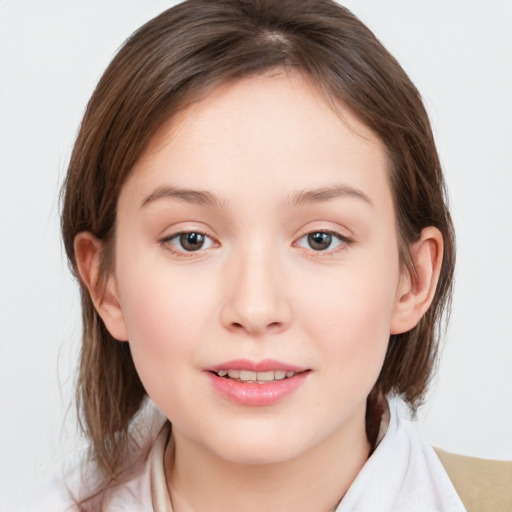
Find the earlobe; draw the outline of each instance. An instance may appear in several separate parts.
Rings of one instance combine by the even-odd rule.
[[[414,274],[403,276],[398,289],[391,324],[391,334],[400,334],[414,328],[429,308],[434,297],[441,270],[443,254],[443,238],[441,233],[437,228],[430,226],[422,230],[420,237],[411,247],[410,251],[415,270]]]
[[[88,290],[91,299],[96,309],[110,333],[113,337],[121,341],[125,341],[128,339],[123,315],[119,300],[115,278],[112,274],[102,277],[100,271],[101,261],[104,248],[104,243],[89,232],[81,232],[74,238],[74,250],[77,267],[81,281]]]

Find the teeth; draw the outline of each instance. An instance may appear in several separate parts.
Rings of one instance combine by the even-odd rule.
[[[216,373],[221,377],[229,376],[229,378],[243,382],[254,382],[261,383],[270,382],[276,380],[281,380],[295,376],[295,372],[282,370],[274,371],[257,372],[246,370],[236,370],[230,369],[228,370],[220,370]]]
[[[275,372],[273,371],[269,371],[265,372],[257,372],[256,377],[257,381],[263,381],[267,382],[269,381],[273,381],[275,377],[274,378]]]
[[[240,373],[242,373],[238,370],[228,370],[228,376],[233,379],[237,379],[240,378]]]
[[[241,381],[253,381],[257,380],[257,372],[252,371],[248,371],[242,370],[241,372],[240,370],[240,375],[239,377]]]

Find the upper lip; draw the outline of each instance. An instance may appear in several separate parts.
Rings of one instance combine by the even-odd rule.
[[[245,370],[257,372],[277,371],[282,370],[287,371],[291,371],[298,373],[308,370],[308,368],[286,363],[278,360],[268,359],[258,361],[254,361],[246,359],[235,359],[218,364],[207,368],[206,371],[218,372],[222,370]]]

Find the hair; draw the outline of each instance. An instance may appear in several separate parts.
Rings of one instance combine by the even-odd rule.
[[[346,9],[329,0],[189,0],[164,12],[137,30],[123,45],[101,78],[88,104],[72,154],[63,191],[62,231],[65,248],[73,271],[77,274],[73,243],[78,232],[89,231],[105,243],[99,274],[105,276],[112,268],[116,221],[116,207],[119,194],[134,165],[162,123],[221,83],[261,74],[274,69],[292,70],[301,73],[318,86],[329,100],[343,104],[381,139],[387,149],[389,160],[389,177],[396,213],[400,264],[414,276],[414,266],[408,249],[424,227],[435,226],[443,234],[444,248],[441,274],[432,304],[417,326],[408,332],[391,336],[382,370],[368,399],[367,433],[370,440],[376,436],[382,396],[401,395],[414,412],[421,403],[436,362],[438,340],[444,315],[449,310],[455,258],[454,236],[441,167],[428,117],[419,93],[404,71],[368,28]],[[85,286],[81,284],[83,339],[77,385],[77,401],[82,428],[90,440],[93,458],[105,474],[115,479],[129,443],[129,426],[144,402],[146,393],[134,367],[129,344],[119,342],[110,335],[98,314]]]

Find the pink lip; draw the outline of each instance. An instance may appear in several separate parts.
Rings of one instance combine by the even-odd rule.
[[[249,406],[268,406],[279,402],[299,389],[310,374],[310,370],[273,360],[265,360],[257,362],[246,360],[232,360],[210,368],[205,372],[214,388],[222,397],[235,404]],[[212,372],[229,369],[238,370],[261,371],[259,372],[283,370],[296,372],[295,376],[281,380],[267,382],[262,384],[254,383],[244,383],[231,379],[219,376]]]

